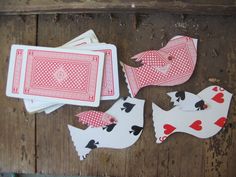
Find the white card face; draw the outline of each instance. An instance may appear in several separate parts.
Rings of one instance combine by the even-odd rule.
[[[110,109],[106,111],[106,115],[110,115],[110,116],[115,118],[116,120],[115,122],[109,125],[98,127],[94,127],[90,126],[84,130],[68,125],[71,137],[77,152],[80,157],[80,160],[84,160],[86,158],[90,151],[96,148],[109,148],[120,149],[128,147],[132,145],[137,141],[141,134],[143,129],[144,103],[146,101],[138,99],[128,97],[126,98],[122,98],[117,101]],[[87,120],[91,117],[87,117],[89,118],[86,118]],[[87,112],[92,112],[91,110]]]
[[[188,94],[180,105],[176,105],[175,107],[168,111],[162,109],[153,103],[152,105],[153,111],[153,119],[155,131],[155,135],[157,139],[156,142],[159,143],[163,142],[167,137],[176,132],[182,132],[190,134],[199,138],[208,138],[213,136],[219,132],[224,126],[227,119],[228,112],[232,95],[231,93],[218,86],[211,86],[206,88],[196,95],[192,94]],[[201,98],[206,106],[203,110],[191,110],[193,111],[181,109],[178,107],[185,107],[185,99],[192,100],[196,99],[197,97]],[[191,105],[191,101],[187,103]],[[195,104],[194,102],[192,108]],[[179,98],[179,95],[176,97]]]
[[[55,104],[55,105],[45,108],[44,111],[46,114],[49,114],[54,111],[62,107],[64,104]]]
[[[72,43],[79,41],[83,39],[87,39],[89,38],[91,43],[97,43],[99,42],[97,37],[93,30],[89,30],[84,33],[78,36],[70,41],[63,45],[64,46],[70,45]]]
[[[91,43],[91,39],[87,37],[87,38],[82,39],[78,40],[77,40],[73,42],[68,43],[60,47],[60,48],[63,47],[69,48],[72,47],[78,47],[82,45],[86,45]]]
[[[32,113],[38,112],[40,110],[41,113],[42,111],[42,110],[55,104],[55,103],[45,101],[41,101],[30,99],[24,99],[24,104],[27,111],[27,112]]]
[[[104,54],[100,52],[96,52],[64,49],[28,46],[12,45],[9,68],[9,73],[6,92],[7,96],[30,99],[35,99],[45,101],[54,102],[88,106],[98,106],[100,101],[101,87],[101,80],[103,72]],[[75,83],[71,83],[71,81],[76,79],[75,73],[77,73],[78,67],[83,73],[82,81],[77,80],[77,86],[80,85],[77,91],[75,88]],[[20,74],[20,83],[14,82]],[[19,60],[21,61],[21,67],[15,67],[16,63],[20,63]],[[81,94],[72,95],[72,93],[76,93],[79,89]],[[79,95],[83,97],[78,98]],[[56,84],[55,89],[53,86]]]

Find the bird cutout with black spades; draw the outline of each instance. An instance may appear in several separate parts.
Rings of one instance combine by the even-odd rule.
[[[195,68],[197,59],[197,39],[185,36],[176,36],[171,39],[168,42],[164,47],[158,50],[151,50],[142,52],[132,57],[136,62],[141,62],[141,66],[137,67],[133,67],[120,62],[122,69],[124,73],[129,92],[132,97],[135,97],[139,90],[150,85],[155,86],[173,86],[181,84],[189,80]]]
[[[129,131],[129,132],[134,135],[136,136],[142,131],[143,127],[140,127],[135,125],[130,128],[133,130]]]
[[[171,101],[174,102],[175,107],[170,110],[166,111],[162,109],[154,103],[152,104],[153,112],[153,118],[156,140],[157,144],[163,142],[167,137],[176,132],[182,132],[190,134],[199,138],[208,138],[213,136],[219,132],[224,126],[226,122],[232,94],[224,89],[218,86],[211,86],[206,88],[196,95],[185,91],[185,99],[181,102],[177,102],[175,92],[172,92],[168,94],[171,97]],[[188,105],[192,104],[192,106]]]
[[[127,113],[128,113],[132,110],[135,105],[135,104],[130,103],[126,102],[122,105],[124,106],[120,109],[123,111],[123,110]]]
[[[86,158],[88,153],[89,154],[92,149],[90,148],[106,148],[121,149],[126,148],[132,145],[137,141],[140,136],[142,132],[144,121],[144,105],[145,101],[143,100],[129,97],[125,98],[127,99],[121,98],[109,109],[104,113],[111,116],[117,120],[116,122],[111,124],[97,127],[88,126],[85,130],[68,125],[68,127],[73,143],[78,154],[80,158],[80,160],[84,160],[85,156]],[[135,105],[126,113],[125,109],[121,110],[126,104],[124,103],[128,103],[130,105]]]

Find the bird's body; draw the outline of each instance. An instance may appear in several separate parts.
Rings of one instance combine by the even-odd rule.
[[[152,108],[153,106],[153,116],[155,132],[156,132],[157,143],[160,143],[166,139],[167,137],[176,132],[184,132],[190,134],[199,138],[208,138],[214,135],[220,131],[224,125],[227,118],[228,111],[232,94],[225,90],[217,86],[211,86],[201,91],[197,96],[203,99],[208,108],[202,110],[188,111],[180,109],[180,107],[176,106],[169,111],[165,111],[153,103]]]
[[[128,98],[118,100],[106,113],[110,115],[115,118],[116,118],[117,122],[105,126],[99,127],[92,127],[90,126],[84,130],[68,125],[69,130],[75,147],[81,160],[85,159],[91,150],[97,148],[109,148],[120,149],[128,147],[135,143],[138,139],[141,134],[143,127],[143,118],[144,104],[144,100],[141,100],[133,98],[127,97]]]
[[[155,50],[143,52],[138,54],[133,57],[131,57],[137,61],[141,61],[143,65],[139,67],[132,67],[121,63],[124,72],[131,96],[135,96],[141,88],[151,85],[166,86],[172,86],[184,83],[189,79],[192,74],[196,64],[197,55],[196,50],[197,52],[197,40],[189,37],[183,36],[177,36],[171,39],[167,44],[167,45],[159,50]]]

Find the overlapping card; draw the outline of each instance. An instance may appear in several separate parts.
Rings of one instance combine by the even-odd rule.
[[[20,45],[13,45],[11,49],[6,94],[11,97],[21,98],[24,99],[25,106],[28,112],[42,112],[49,113],[59,108],[65,104],[69,104],[95,107],[99,106],[100,100],[105,100],[116,99],[119,95],[118,69],[117,62],[117,53],[116,48],[113,44],[99,43],[94,31],[90,30],[73,39],[64,45],[58,48],[40,47]]]

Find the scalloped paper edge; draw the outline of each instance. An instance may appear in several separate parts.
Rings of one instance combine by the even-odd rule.
[[[127,85],[128,91],[130,95],[130,96],[134,98],[134,96],[130,87],[130,86],[127,75],[126,74],[124,67],[124,63],[120,61],[120,64],[122,68],[123,73],[124,73],[126,85]]]

